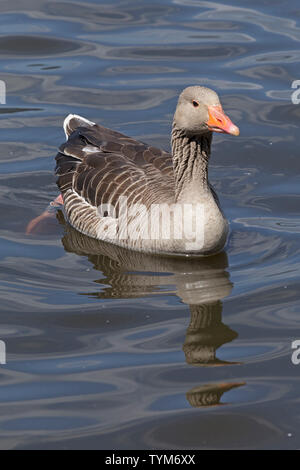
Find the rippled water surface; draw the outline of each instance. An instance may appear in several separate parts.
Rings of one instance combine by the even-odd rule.
[[[7,83],[7,101],[0,105],[1,150],[0,159],[1,270],[0,275],[1,316],[0,339],[6,343],[7,364],[0,365],[0,448],[206,449],[235,448],[300,448],[299,367],[291,362],[291,343],[300,337],[300,223],[299,214],[300,188],[299,129],[300,107],[291,103],[291,83],[299,77],[300,47],[300,6],[296,0],[285,3],[275,0],[215,2],[192,0],[153,0],[95,1],[2,0],[0,4],[0,37],[1,79]],[[214,137],[210,175],[232,228],[226,253],[203,261],[141,256],[96,243],[67,227],[62,212],[43,226],[38,234],[25,236],[26,223],[41,213],[57,193],[53,172],[55,151],[63,140],[62,121],[71,111],[152,144],[169,150],[170,124],[179,91],[191,84],[206,84],[220,93],[225,110],[242,131],[239,138],[221,135]]]

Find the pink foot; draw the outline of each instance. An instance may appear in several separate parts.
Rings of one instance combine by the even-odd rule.
[[[61,194],[59,194],[55,200],[50,202],[50,206],[53,207],[59,207],[60,205],[64,205],[64,202]]]
[[[51,201],[47,209],[40,215],[29,222],[26,228],[26,234],[29,235],[35,233],[39,231],[38,228],[44,220],[48,218],[53,218],[55,215],[55,211],[54,213],[53,209],[61,206],[64,204],[63,199],[61,194],[53,201]]]

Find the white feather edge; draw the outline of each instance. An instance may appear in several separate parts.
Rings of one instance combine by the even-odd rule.
[[[67,127],[71,119],[75,118],[79,120],[84,122],[86,125],[90,126],[94,126],[95,124],[95,123],[79,115],[73,114],[69,114],[65,119],[63,125],[64,130],[66,138],[66,140],[68,140]]]

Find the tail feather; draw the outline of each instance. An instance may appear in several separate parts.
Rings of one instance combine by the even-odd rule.
[[[77,167],[81,162],[90,150],[92,148],[95,150],[99,151],[99,148],[95,149],[87,144],[82,134],[89,128],[93,127],[96,124],[78,115],[73,114],[69,114],[64,121],[63,127],[66,135],[66,142],[60,146],[59,151],[56,157],[56,165],[55,172],[58,176],[57,183],[59,188],[62,192],[72,188],[72,184],[73,174]]]
[[[65,118],[63,126],[66,137],[66,139],[68,139],[71,133],[75,131],[78,127],[90,127],[95,125],[95,123],[91,121],[87,120],[87,119],[75,114],[70,114]]]

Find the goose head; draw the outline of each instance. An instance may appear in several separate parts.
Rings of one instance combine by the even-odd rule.
[[[227,133],[233,135],[239,135],[239,128],[233,124],[229,117],[224,112],[218,96],[216,92],[208,88],[200,86],[192,86],[183,90],[179,97],[174,117],[174,124],[176,128],[183,131],[187,135],[200,135],[209,132]]]

